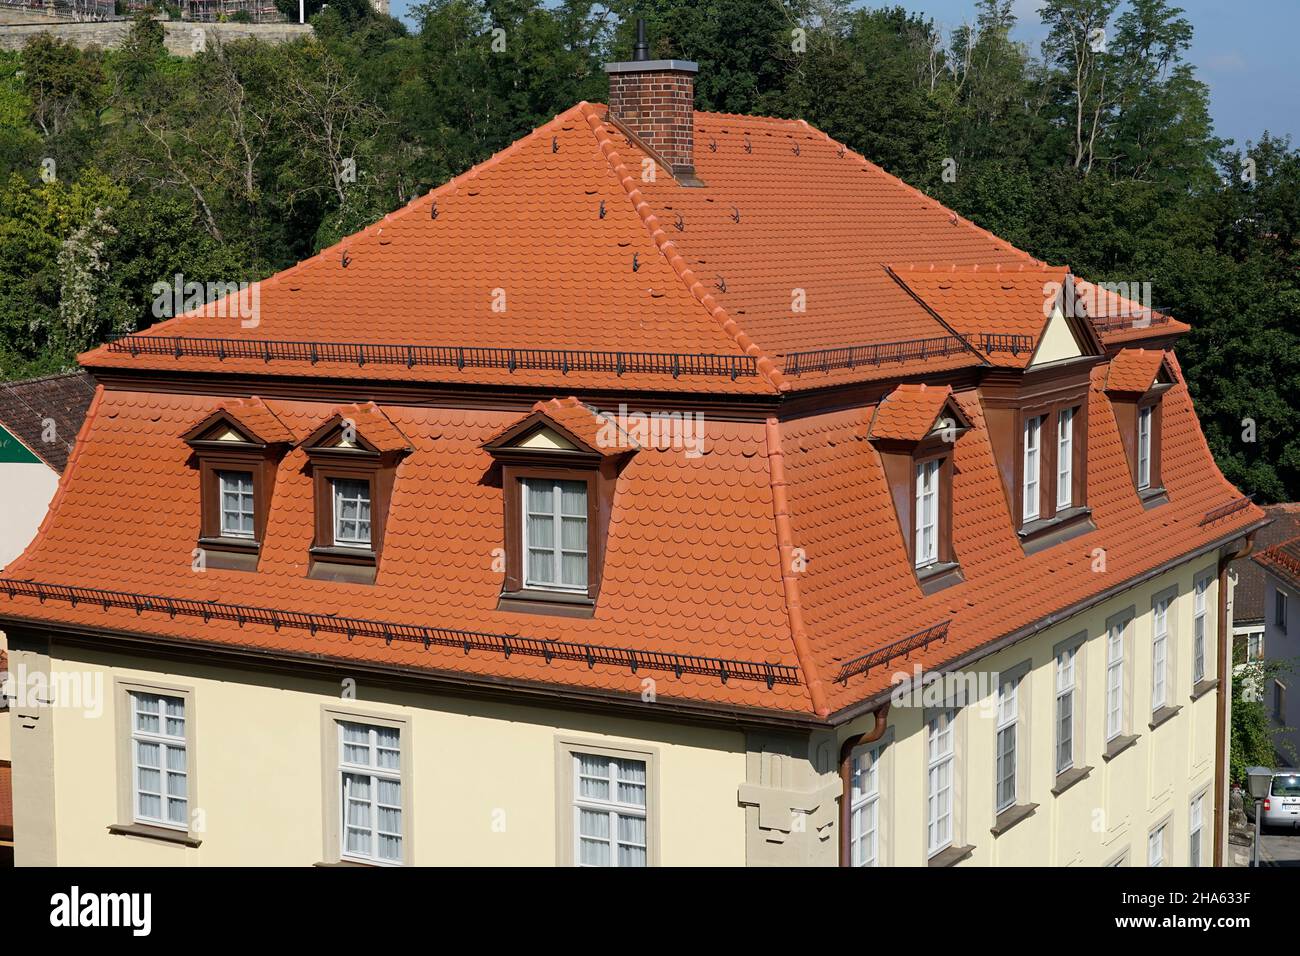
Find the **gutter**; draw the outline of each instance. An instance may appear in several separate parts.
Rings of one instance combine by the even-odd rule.
[[[874,722],[871,730],[859,735],[847,738],[841,746],[839,757],[839,772],[841,784],[840,816],[841,820],[839,860],[840,866],[845,867],[851,866],[851,799],[852,781],[851,762],[852,752],[859,747],[878,741],[885,734],[890,706],[891,702],[887,701],[874,711]]]

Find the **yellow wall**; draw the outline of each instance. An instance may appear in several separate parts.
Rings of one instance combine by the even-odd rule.
[[[661,861],[664,865],[744,864],[744,814],[735,797],[746,768],[742,733],[583,714],[360,686],[355,701],[340,701],[337,684],[203,666],[174,665],[164,674],[145,659],[55,647],[50,655],[53,669],[90,668],[101,673],[110,693],[115,677],[193,687],[198,808],[205,813],[201,847],[192,849],[106,831],[117,819],[115,694],[97,719],[63,707],[54,709],[57,857],[59,865],[310,865],[324,858],[321,705],[328,704],[411,721],[407,744],[414,762],[412,844],[415,865],[553,865],[556,860],[556,738],[579,738],[656,749],[659,758]]]
[[[966,821],[955,842],[976,847],[964,865],[1105,865],[1128,847],[1129,865],[1146,866],[1148,829],[1169,816],[1165,847],[1166,863],[1188,865],[1190,799],[1208,784],[1203,817],[1202,865],[1212,862],[1214,756],[1216,691],[1191,701],[1193,576],[1215,570],[1212,556],[1193,562],[978,663],[978,668],[1004,672],[1031,658],[1033,667],[1020,687],[1028,689],[1027,741],[1022,736],[1018,756],[1028,760],[1028,789],[1017,801],[1039,804],[1036,812],[996,838],[990,831],[995,821],[995,713],[991,699],[965,709],[957,751],[958,808]],[[895,728],[894,744],[884,758],[885,775],[880,806],[894,865],[926,864],[927,785],[926,738],[921,710],[892,707],[888,720]],[[1082,657],[1083,686],[1075,701],[1084,707],[1083,755],[1076,754],[1075,765],[1091,766],[1091,775],[1055,797],[1051,791],[1055,784],[1055,673],[1053,647],[1084,629],[1088,633]],[[1128,651],[1133,661],[1131,731],[1141,735],[1135,744],[1109,762],[1101,758],[1105,745],[1106,619],[1132,604],[1137,614]],[[1183,710],[1154,730],[1149,729],[1152,667],[1152,596],[1177,583],[1178,590],[1171,631],[1174,650],[1167,701]],[[1207,593],[1206,675],[1216,677],[1217,619],[1217,578]],[[873,720],[867,716],[845,727],[839,739],[869,729]]]
[[[1058,305],[1054,310],[1050,319],[1042,335],[1031,365],[1038,365],[1078,357],[1083,353],[1061,310]]]

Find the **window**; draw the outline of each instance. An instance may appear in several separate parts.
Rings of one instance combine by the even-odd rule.
[[[1162,824],[1151,831],[1148,837],[1148,866],[1153,867],[1165,866],[1164,840],[1167,824]]]
[[[1029,419],[1024,423],[1023,493],[1022,523],[1026,523],[1040,516],[1040,451],[1042,416],[1037,416]]]
[[[189,819],[188,804],[189,796],[185,710],[184,698],[134,691],[129,693],[131,713],[132,786],[134,798],[133,818],[136,822],[184,830],[188,830]]]
[[[1263,651],[1262,651],[1264,635],[1263,631],[1254,631],[1247,634],[1247,660],[1258,660],[1263,658]]]
[[[1077,647],[1072,647],[1059,652],[1056,657],[1056,771],[1058,775],[1074,767],[1074,732]]]
[[[342,842],[340,850],[342,858],[382,864],[400,864],[403,860],[403,810],[401,768],[401,733],[398,727],[374,726],[348,721],[338,721],[338,764]]]
[[[523,528],[525,561],[525,587],[546,590],[585,591],[587,587],[587,519],[588,514],[587,487],[586,482],[531,478],[523,480],[525,519]]]
[[[1205,679],[1205,647],[1207,616],[1207,594],[1210,581],[1209,577],[1201,577],[1195,582],[1193,594],[1193,684],[1197,684]]]
[[[1124,729],[1125,630],[1126,624],[1121,621],[1111,622],[1108,628],[1107,645],[1107,694],[1106,737],[1108,742],[1120,736]]]
[[[953,843],[954,766],[954,745],[953,734],[954,710],[945,710],[933,717],[928,724],[928,855],[933,856]]]
[[[939,484],[941,460],[930,460],[916,465],[916,520],[915,565],[918,569],[934,564],[938,559],[939,518]]]
[[[1285,722],[1286,712],[1286,685],[1279,680],[1274,679],[1273,692],[1273,716],[1276,721],[1281,722]]]
[[[579,866],[643,867],[648,865],[647,803],[647,764],[644,760],[626,759],[599,754],[573,753],[574,797],[573,803],[575,848],[574,857]]]
[[[254,489],[252,472],[242,472],[220,471],[218,475],[220,489],[221,511],[220,529],[222,537],[248,538],[253,539],[255,530]]]
[[[1056,505],[1058,511],[1070,508],[1073,503],[1073,441],[1075,409],[1069,408],[1060,410],[1058,417],[1057,463],[1056,488]]]
[[[880,865],[880,825],[879,812],[880,790],[880,758],[883,747],[877,746],[854,754],[852,762],[850,805],[850,840],[852,865],[856,867],[874,867]]]
[[[333,506],[333,538],[335,546],[368,549],[371,544],[371,496],[370,483],[364,480],[340,478],[331,479]]]
[[[1201,793],[1193,799],[1190,806],[1189,821],[1189,866],[1198,868],[1202,865],[1203,821],[1204,812],[1205,794]]]
[[[1275,625],[1285,634],[1287,630],[1287,594],[1281,588],[1275,589]]]
[[[1137,486],[1139,490],[1145,490],[1151,487],[1151,478],[1152,406],[1142,406],[1138,412],[1138,465]]]
[[[1000,683],[996,732],[996,798],[995,811],[999,813],[1016,804],[1017,793],[1016,779],[1017,775],[1018,681],[1004,681]]]
[[[1169,643],[1168,616],[1170,599],[1165,596],[1156,600],[1153,609],[1152,680],[1152,711],[1158,710],[1166,705],[1168,696],[1167,688]]]

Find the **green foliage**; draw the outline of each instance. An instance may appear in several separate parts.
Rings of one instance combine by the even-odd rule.
[[[1253,766],[1294,766],[1296,756],[1283,737],[1288,728],[1273,725],[1268,707],[1268,690],[1275,679],[1291,673],[1290,662],[1258,660],[1246,662],[1238,658],[1233,674],[1234,698],[1232,704],[1229,749],[1229,780],[1247,789],[1247,769]]]
[[[1206,88],[1183,58],[1192,40],[1192,24],[1167,0],[1046,0],[1039,11],[1049,35],[1040,56],[1012,39],[1013,0],[972,0],[970,24],[944,34],[928,19],[897,6],[866,10],[839,0],[428,0],[414,10],[418,30],[374,12],[368,0],[310,0],[305,7],[316,38],[272,47],[251,40],[227,43],[186,60],[165,52],[161,24],[140,15],[123,49],[80,51],[41,35],[19,53],[0,53],[0,371],[0,376],[64,365],[93,337],[151,323],[149,287],[180,272],[192,280],[256,279],[327,246],[485,158],[577,101],[605,99],[604,61],[630,56],[636,16],[647,18],[653,56],[698,60],[697,108],[802,117],[1016,245],[1092,280],[1153,283],[1155,305],[1194,326],[1178,350],[1213,452],[1228,478],[1267,501],[1300,497],[1300,249],[1300,151],[1265,132],[1241,154],[1214,136]],[[279,0],[280,9],[297,21],[297,0]],[[47,159],[58,181],[41,181]]]

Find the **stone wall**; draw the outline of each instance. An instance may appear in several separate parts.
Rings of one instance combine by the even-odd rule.
[[[165,46],[173,55],[188,56],[202,48],[196,40],[196,35],[201,35],[203,44],[212,44],[253,37],[272,44],[286,43],[313,33],[311,25],[292,24],[196,23],[166,20],[163,24]],[[95,45],[104,48],[116,48],[123,43],[132,25],[132,20],[117,20],[100,22],[0,23],[0,49],[11,50],[21,49],[32,36],[46,32],[79,48]]]

